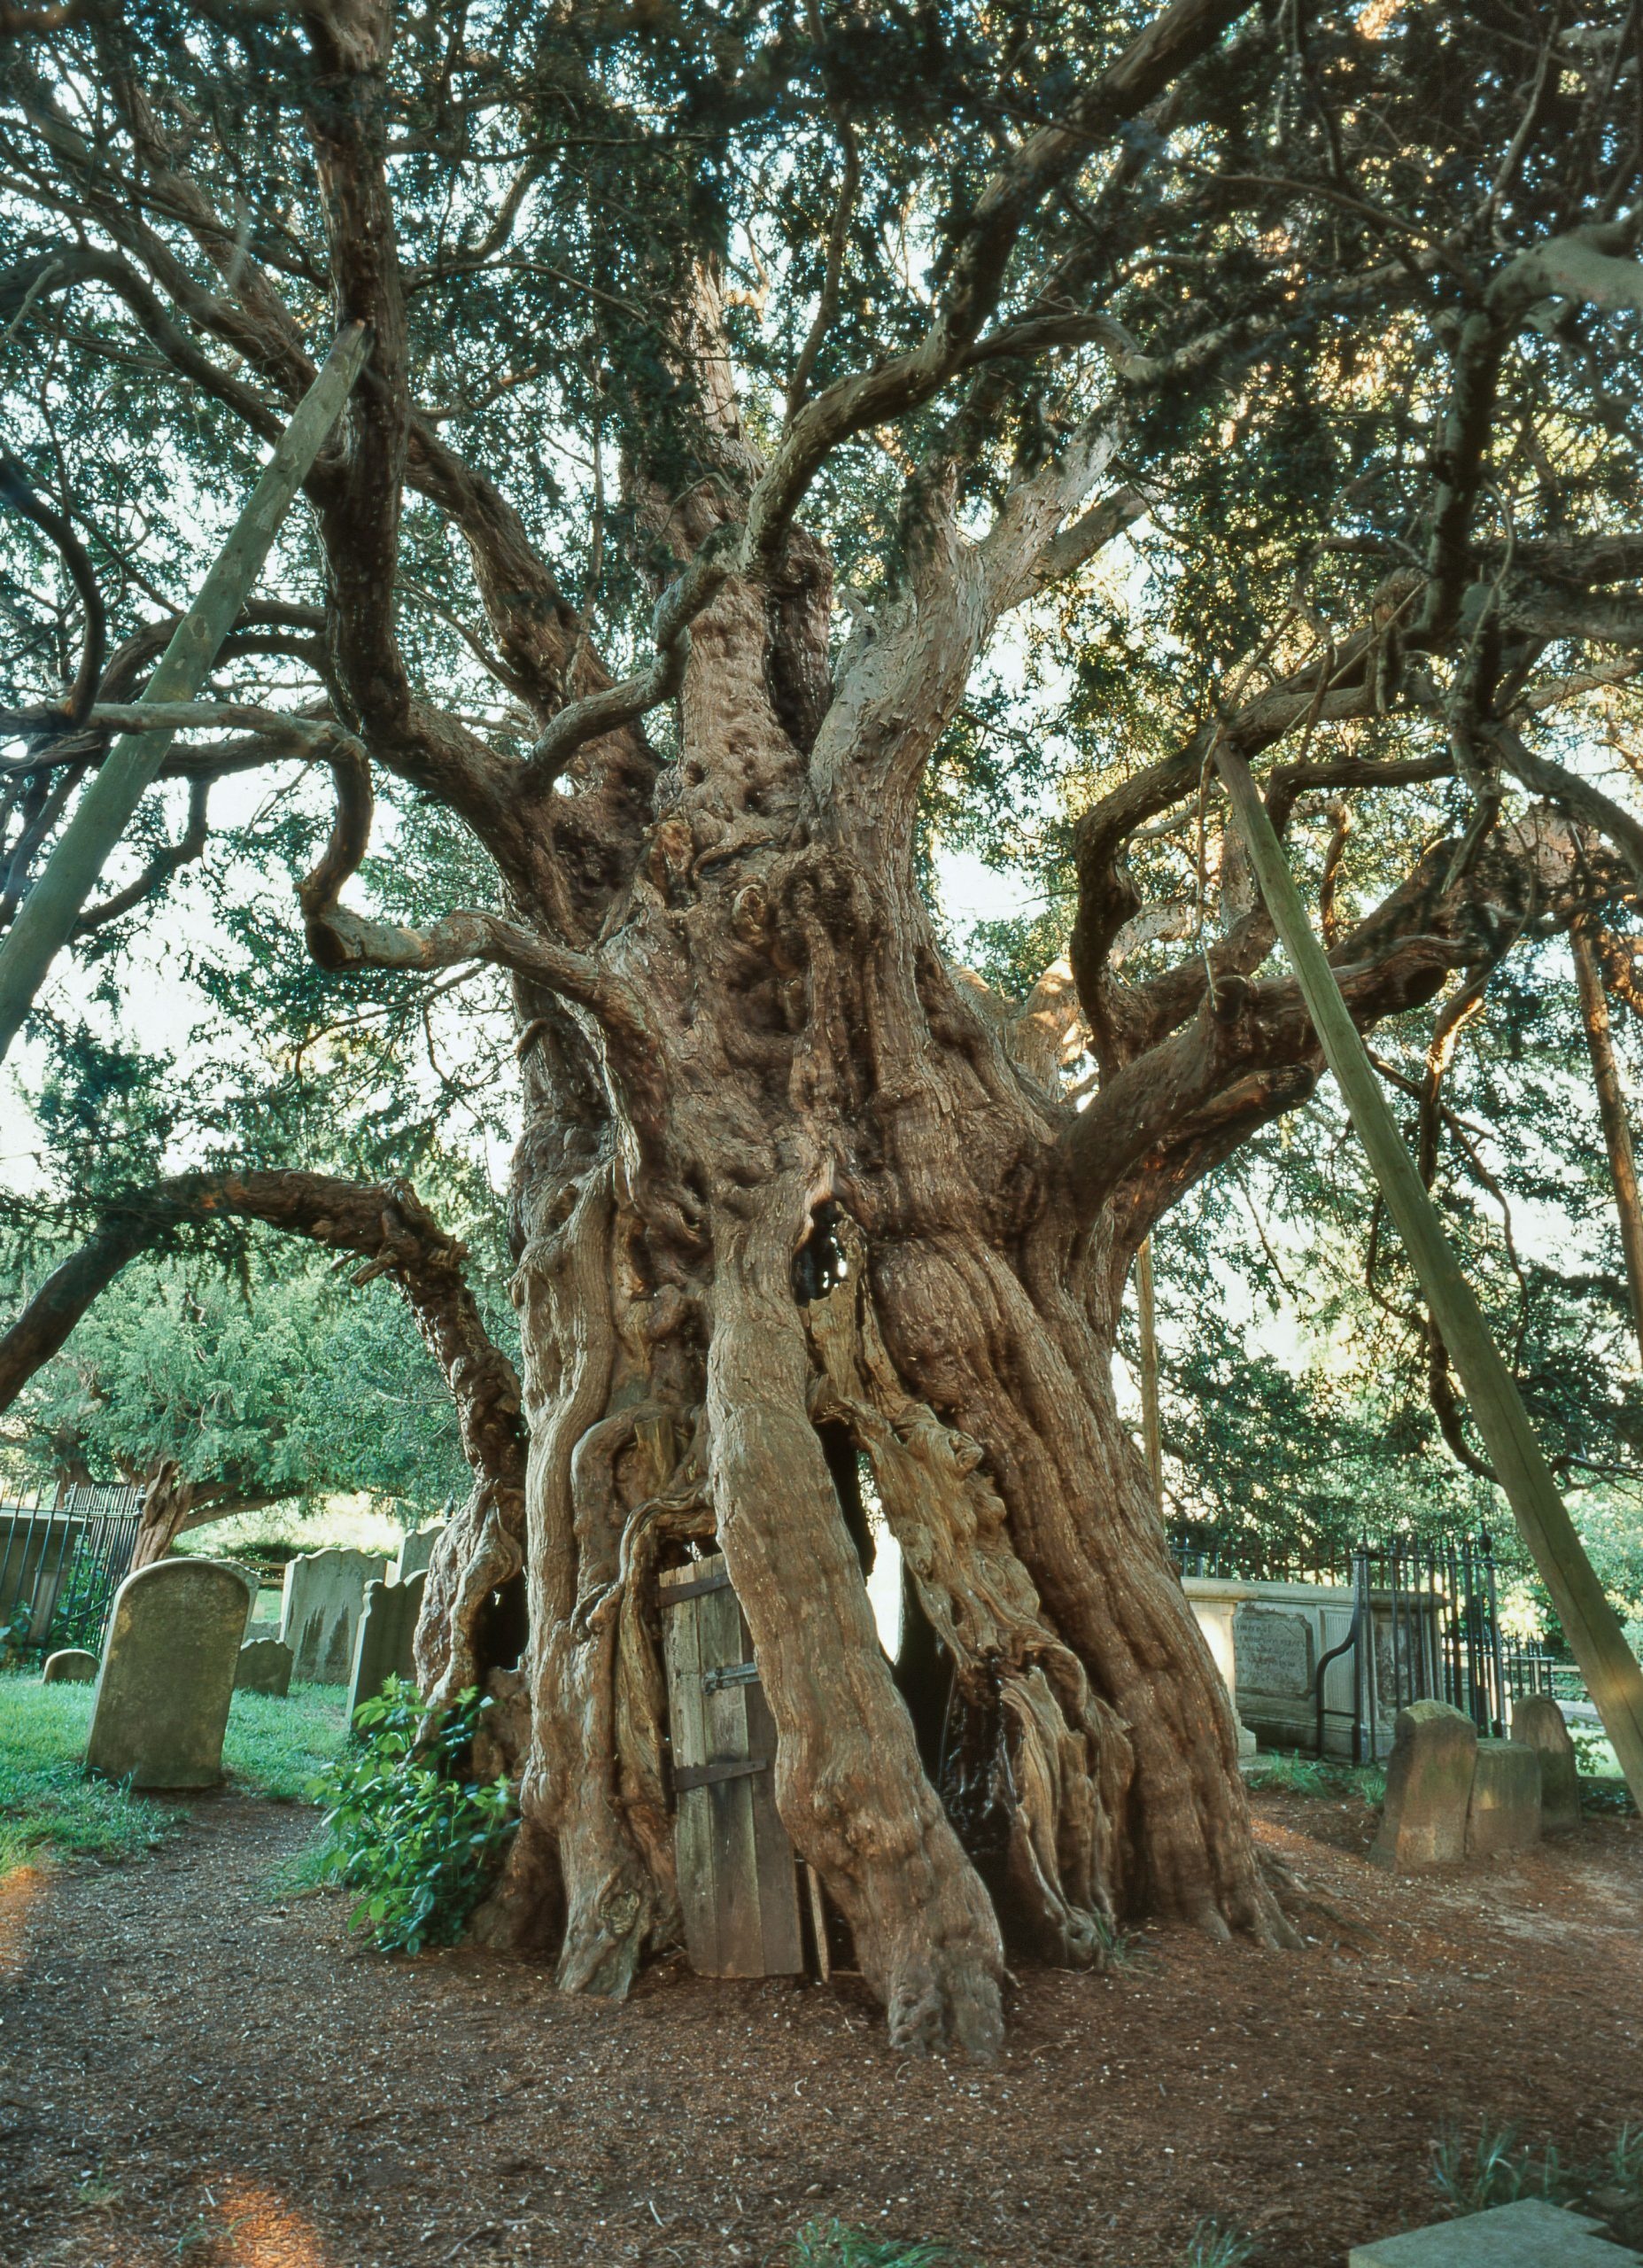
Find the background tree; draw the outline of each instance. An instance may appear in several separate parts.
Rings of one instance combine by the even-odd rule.
[[[114,1473],[167,1499],[163,1525],[174,1537],[236,1514],[289,1503],[297,1511],[330,1494],[362,1491],[391,1499],[412,1518],[433,1518],[447,1498],[467,1493],[468,1474],[445,1381],[405,1324],[401,1306],[385,1284],[356,1293],[320,1266],[260,1266],[238,1281],[217,1269],[144,1260],[127,1270],[76,1332],[69,1348],[36,1372],[10,1413],[17,1469],[41,1481],[84,1481]]]
[[[239,822],[297,844],[329,776],[330,829],[297,896],[323,981],[432,990],[462,970],[504,974],[523,1117],[509,1200],[530,1465],[524,1491],[477,1486],[432,1570],[418,1658],[436,1688],[485,1675],[508,1701],[523,1817],[492,1931],[554,1950],[562,1985],[617,1992],[675,1922],[653,1571],[711,1537],[728,1560],[779,1731],[778,1803],[842,1911],[899,2044],[996,2044],[1005,1936],[1059,1961],[1098,1961],[1116,1916],[1140,1908],[1286,1938],[1251,1844],[1224,1695],[1175,1581],[1109,1370],[1130,1257],[1151,1226],[1315,1084],[1314,1037],[1225,830],[1210,763],[1222,738],[1257,757],[1362,1025],[1462,997],[1578,916],[1616,938],[1643,835],[1589,747],[1638,668],[1636,14],[1511,7],[1243,10],[1232,0],[1086,13],[714,6],[399,11],[351,0],[267,15],[190,4],[138,18],[93,0],[58,35],[12,44],[3,107],[16,703],[4,850],[12,903],[163,639],[165,617],[339,319],[369,322],[374,355],[262,603],[249,609],[156,805],[148,855],[89,920],[138,927],[211,836],[226,783],[282,765],[287,791]],[[1068,914],[1016,1001],[954,970],[927,900],[934,827],[1042,803],[1066,755],[1084,774],[1053,882]],[[886,1663],[861,1581],[860,1461],[912,1572],[909,1644]],[[948,1691],[969,1754],[989,1758],[985,1887],[932,1781]],[[490,1602],[523,1573],[531,1637],[515,1670]],[[126,1235],[201,1187],[145,1200],[135,1145]],[[400,873],[362,872],[377,796]],[[1059,656],[1035,696],[1020,681],[1035,625]]]

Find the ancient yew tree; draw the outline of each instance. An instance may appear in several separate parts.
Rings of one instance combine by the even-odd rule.
[[[0,121],[13,752],[5,770],[4,905],[12,909],[210,555],[210,532],[345,320],[375,341],[343,429],[152,797],[151,843],[85,926],[159,924],[177,871],[213,853],[213,796],[260,767],[329,829],[299,882],[300,936],[330,995],[499,971],[509,991],[521,1125],[510,1192],[521,1382],[488,1344],[440,1230],[405,1192],[325,1188],[245,1128],[221,1172],[125,1192],[6,1344],[14,1384],[129,1253],[187,1214],[270,1217],[396,1275],[453,1385],[476,1483],[432,1572],[418,1658],[430,1687],[488,1682],[523,1822],[486,1933],[554,1956],[564,1987],[619,1993],[675,1919],[655,1573],[711,1541],[726,1556],[779,1735],[779,1807],[843,1915],[898,2043],[995,2045],[1006,1952],[1098,1964],[1115,1923],[1141,1910],[1280,1942],[1290,1933],[1252,1846],[1226,1697],[1185,1604],[1111,1372],[1123,1285],[1151,1223],[1318,1079],[1314,1039],[1225,827],[1211,764],[1220,735],[1255,760],[1364,1027],[1481,989],[1507,954],[1584,920],[1629,982],[1624,914],[1643,838],[1616,782],[1643,640],[1643,505],[1637,478],[1639,9],[1124,0],[1107,9],[724,5],[88,4],[8,16]],[[1042,802],[1043,742],[1073,752],[1045,823],[1051,909],[1042,976],[1011,998],[955,967],[928,895],[933,829],[971,800]],[[902,1547],[908,1594],[900,1659],[880,1649],[862,1577],[871,1501]],[[374,796],[391,808],[392,857],[370,860]]]

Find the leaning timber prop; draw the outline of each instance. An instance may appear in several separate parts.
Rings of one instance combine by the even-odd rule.
[[[1399,1131],[1324,949],[1315,936],[1266,806],[1244,760],[1222,736],[1214,758],[1267,906],[1289,957],[1326,1061],[1334,1075],[1442,1337],[1456,1366],[1498,1479],[1562,1624],[1634,1799],[1643,1811],[1643,1672],[1581,1544],[1518,1393]]]
[[[370,347],[371,330],[357,322],[339,331],[326,361],[298,404],[193,604],[182,618],[139,703],[143,707],[190,702],[201,687],[262,569],[277,532],[321,450],[336,425]],[[25,899],[0,951],[0,1060],[4,1060],[57,955],[68,939],[106,860],[164,764],[175,728],[127,734],[117,740],[87,786],[48,863]]]

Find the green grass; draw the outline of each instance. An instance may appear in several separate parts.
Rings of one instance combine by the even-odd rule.
[[[1248,2233],[1208,2219],[1198,2222],[1181,2258],[1182,2268],[1244,2268],[1254,2256],[1254,2241]]]
[[[81,1766],[91,1710],[91,1688],[67,1685],[41,1686],[36,1674],[0,1675],[0,1876],[45,1845],[64,1855],[121,1860],[144,1854],[182,1825],[181,1815],[151,1799],[135,1798],[120,1786],[89,1780]]]
[[[1352,1793],[1372,1806],[1384,1801],[1385,1769],[1377,1766],[1353,1767],[1339,1759],[1286,1752],[1262,1753],[1248,1767],[1245,1775],[1249,1786],[1258,1789],[1276,1789],[1304,1796],[1337,1798]]]
[[[286,1699],[243,1692],[235,1695],[224,1745],[224,1760],[232,1785],[280,1801],[312,1800],[319,1774],[343,1751],[346,1728],[343,1689],[315,1685],[294,1685]]]
[[[809,2222],[792,2240],[788,2254],[788,2268],[982,2268],[973,2255],[961,2253],[946,2245],[882,2238],[835,2220]]]
[[[64,1856],[119,1860],[143,1855],[186,1824],[187,1814],[155,1798],[136,1796],[120,1784],[90,1779],[81,1767],[94,1697],[90,1686],[41,1685],[36,1673],[0,1676],[0,1874],[43,1848]],[[234,1697],[223,1755],[230,1785],[244,1792],[288,1802],[309,1798],[319,1773],[344,1745],[344,1705],[338,1689],[296,1686],[288,1700],[243,1693]]]
[[[1643,2133],[1625,2126],[1601,2160],[1583,2163],[1564,2163],[1554,2145],[1538,2150],[1521,2143],[1511,2126],[1493,2127],[1484,2121],[1475,2138],[1453,2131],[1433,2146],[1432,2185],[1452,2217],[1467,2217],[1531,2196],[1565,2205],[1584,2205],[1595,2195],[1623,2201],[1630,2210],[1643,2205]]]

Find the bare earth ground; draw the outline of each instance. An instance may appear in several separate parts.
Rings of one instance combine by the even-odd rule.
[[[992,2268],[1166,2268],[1205,2215],[1255,2231],[1262,2268],[1341,2262],[1350,2241],[1436,2218],[1428,2153],[1445,2126],[1507,2122],[1570,2156],[1593,2156],[1643,2109],[1643,1822],[1595,1819],[1576,1845],[1425,1883],[1388,1880],[1363,1860],[1371,1817],[1360,1805],[1269,1793],[1257,1798],[1263,1837],[1337,1913],[1311,1912],[1316,1940],[1296,1956],[1150,1932],[1137,1958],[1106,1979],[1036,1971],[1022,1977],[1006,2059],[994,2070],[895,2058],[859,1983],[712,1984],[672,1966],[650,1973],[625,2008],[560,1999],[539,1973],[465,1951],[391,1963],[348,1944],[339,1898],[270,1899],[268,1872],[312,1833],[312,1814],[229,1797],[197,1804],[194,1830],[147,1863],[14,1876],[0,1932],[0,2259],[31,2268],[504,2268],[504,2264],[772,2264],[810,2216],[973,2246]]]

